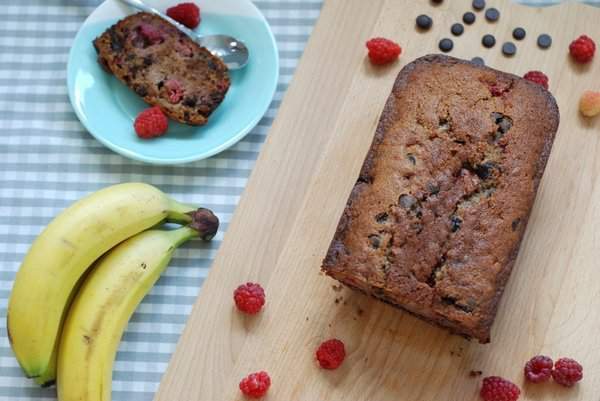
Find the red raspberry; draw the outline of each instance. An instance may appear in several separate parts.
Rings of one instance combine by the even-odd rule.
[[[153,25],[147,23],[143,23],[138,26],[139,34],[151,45],[164,42],[163,33]]]
[[[252,373],[240,381],[239,387],[243,394],[251,398],[259,398],[266,394],[271,384],[271,380],[268,374],[264,371],[259,371],[261,372]]]
[[[167,15],[173,19],[191,29],[196,28],[199,24],[201,19],[200,16],[200,11],[199,7],[195,4],[190,2],[181,3],[173,7],[167,9]]]
[[[543,72],[539,71],[528,71],[523,77],[523,78],[532,82],[534,82],[542,86],[546,89],[548,89],[549,85],[548,86],[549,80],[548,78]]]
[[[259,312],[265,303],[265,293],[262,287],[258,284],[249,282],[238,287],[234,292],[234,298],[236,306],[239,310],[248,314],[255,314]]]
[[[550,379],[553,365],[552,359],[546,356],[538,355],[529,360],[526,364],[524,368],[524,373],[527,380],[534,383],[538,383],[546,381]]]
[[[368,49],[368,56],[371,62],[376,65],[380,65],[389,63],[395,61],[400,55],[402,50],[400,46],[396,43],[390,40],[383,38],[373,38],[366,42],[366,46]]]
[[[180,102],[183,97],[184,91],[179,81],[175,79],[169,79],[164,82],[164,88],[165,88],[168,101],[172,104],[176,104]]]
[[[582,63],[586,63],[590,61],[593,57],[595,52],[596,46],[592,39],[585,35],[581,35],[569,45],[569,50],[570,54],[577,62]]]
[[[518,386],[508,380],[495,376],[491,376],[483,379],[482,387],[480,393],[481,398],[485,401],[516,401],[520,395],[520,390]]]
[[[561,358],[557,360],[552,371],[552,376],[555,382],[561,385],[568,387],[572,386],[583,378],[583,367],[579,363],[572,359],[568,358]]]
[[[322,343],[318,348],[316,352],[316,357],[321,367],[325,369],[335,369],[339,367],[346,357],[344,343],[337,339],[331,339]]]
[[[139,138],[148,139],[163,135],[168,130],[168,120],[161,110],[158,106],[154,106],[143,111],[135,118],[134,127]]]

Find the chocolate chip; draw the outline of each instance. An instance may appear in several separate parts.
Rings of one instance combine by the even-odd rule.
[[[379,235],[375,234],[372,234],[368,236],[368,238],[372,247],[376,249],[379,248],[379,247],[381,243],[381,238]]]
[[[110,39],[111,43],[110,45],[112,50],[116,52],[122,51],[123,47],[123,38],[118,34],[114,28],[110,28],[109,31]]]
[[[148,93],[146,86],[142,85],[135,85],[134,88],[135,93],[142,97],[146,96]]]
[[[212,70],[216,71],[218,68],[217,64],[212,60],[210,58],[207,62],[208,67]]]
[[[486,4],[485,0],[473,0],[472,3],[472,7],[476,10],[481,10],[485,8]]]
[[[433,22],[431,18],[429,16],[422,14],[423,15],[419,15],[416,19],[416,24],[418,28],[423,30],[427,30],[431,28]]]
[[[482,37],[482,43],[484,47],[489,48],[493,47],[495,45],[496,41],[495,37],[494,36],[490,34],[487,34]]]
[[[508,117],[504,116],[498,123],[497,121],[499,131],[503,134],[504,134],[509,131],[509,130],[512,126],[512,121],[513,120]]]
[[[416,159],[413,154],[409,154],[408,153],[407,158],[410,162],[411,164],[416,165]]]
[[[440,186],[433,182],[431,182],[427,184],[427,189],[430,193],[431,195],[435,195],[439,193],[440,191]]]
[[[537,43],[538,46],[543,49],[546,49],[550,47],[552,43],[552,38],[547,34],[542,34],[538,36]]]
[[[476,19],[476,17],[474,13],[470,12],[466,12],[465,14],[464,12],[462,19],[465,24],[470,25],[474,23]]]
[[[513,231],[516,231],[522,219],[518,218],[514,220],[513,219],[511,226]]]
[[[485,17],[488,21],[493,22],[497,21],[498,20],[500,16],[500,12],[495,8],[492,7],[492,8],[487,9],[485,12]]]
[[[458,216],[452,216],[451,219],[451,231],[454,232],[458,231],[461,227],[462,221]]]
[[[520,27],[518,27],[514,29],[512,33],[513,38],[517,40],[522,40],[525,38],[526,34],[526,30]]]
[[[162,89],[163,85],[164,87],[164,80],[162,80],[158,82],[157,87],[159,90]]]
[[[514,43],[510,42],[507,42],[503,44],[502,49],[503,54],[510,57],[516,54],[517,49]]]
[[[494,123],[498,125],[498,128],[495,134],[494,139],[496,141],[498,140],[505,134],[509,131],[513,124],[513,122],[511,118],[501,113],[495,112],[491,112],[491,116],[494,121]]]
[[[463,25],[459,23],[456,23],[451,26],[451,33],[456,36],[461,36],[464,31],[464,27]]]
[[[377,214],[375,217],[376,222],[379,223],[384,223],[387,221],[388,217],[388,213],[384,212]]]
[[[471,60],[471,62],[477,65],[484,66],[485,64],[484,60],[480,57],[473,57]]]
[[[182,104],[189,107],[195,107],[196,105],[197,100],[196,98],[192,96],[189,96],[184,98]]]
[[[488,162],[490,161],[479,164],[475,167],[474,171],[475,173],[480,179],[485,180],[489,178],[492,174],[493,170],[496,166],[497,165],[493,162]]]
[[[153,58],[150,54],[149,56],[144,57],[143,62],[146,67],[147,67],[153,64]]]
[[[404,194],[399,197],[399,202],[400,206],[406,209],[410,209],[416,206],[417,202],[417,198],[411,195],[407,194]]]
[[[448,38],[443,38],[445,39],[440,40],[439,45],[439,49],[443,52],[449,52],[452,50],[453,46],[453,42],[452,40]]]

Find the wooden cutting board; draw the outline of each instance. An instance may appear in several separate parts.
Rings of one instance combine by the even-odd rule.
[[[380,113],[399,68],[419,56],[437,51],[438,42],[471,6],[469,0],[453,0],[434,7],[424,0],[326,0],[320,17],[243,196],[155,399],[159,401],[214,401],[243,399],[237,387],[242,376],[261,369],[270,372],[273,386],[265,400],[388,400],[401,401],[477,400],[481,377],[471,377],[471,370],[506,377],[522,386],[524,400],[598,400],[600,384],[600,225],[600,118],[591,120],[580,117],[577,103],[583,89],[600,90],[600,55],[589,66],[577,66],[569,60],[567,47],[571,40],[584,32],[600,42],[600,9],[572,3],[545,8],[530,8],[506,2],[487,0],[501,11],[500,21],[490,24],[479,11],[476,23],[455,39],[451,55],[466,58],[482,56],[488,65],[520,75],[531,69],[543,70],[550,76],[550,88],[558,100],[562,120],[514,272],[502,301],[489,346],[469,342],[365,296],[347,290],[335,291],[335,282],[319,273],[320,265],[373,136]],[[557,384],[524,385],[522,370],[525,361],[539,353],[555,357],[572,356],[585,366],[585,380],[573,389],[559,388]],[[267,293],[267,307],[257,317],[244,317],[233,308],[232,290],[244,281],[260,281]],[[404,48],[400,61],[386,68],[373,68],[365,58],[364,40],[376,36],[395,38]],[[321,371],[314,361],[314,351],[322,340],[337,336],[346,343],[348,358],[337,371]],[[501,55],[501,46],[517,25],[526,28],[527,36],[512,59]],[[426,34],[415,31],[414,18],[422,12],[433,16],[434,28]],[[536,47],[536,37],[543,32],[553,36],[553,46],[545,51]],[[484,49],[479,42],[484,33],[494,33],[499,43],[492,49]]]

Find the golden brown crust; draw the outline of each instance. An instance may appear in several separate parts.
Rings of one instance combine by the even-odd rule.
[[[462,335],[487,343],[500,298],[513,266],[559,122],[558,108],[551,94],[540,86],[512,75],[442,55],[430,55],[418,59],[406,66],[398,76],[380,119],[373,141],[323,264],[324,272],[349,286],[358,289]]]
[[[158,105],[170,118],[186,124],[195,125],[204,125],[210,115],[223,100],[230,84],[227,68],[221,60],[192,40],[167,21],[155,15],[141,12],[124,18],[108,29],[92,42],[98,54],[98,60],[105,70],[113,74],[151,105]]]

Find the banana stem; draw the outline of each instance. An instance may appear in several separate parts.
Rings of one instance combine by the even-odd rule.
[[[185,225],[189,224],[193,220],[189,214],[189,213],[195,211],[196,207],[180,203],[172,199],[171,202],[166,220],[169,222]]]
[[[174,248],[176,248],[190,239],[199,236],[199,232],[187,226],[173,230],[169,231],[169,234],[172,238],[174,242],[173,243]]]
[[[197,235],[204,240],[207,241],[213,238],[217,231],[219,226],[219,219],[215,216],[211,210],[204,208],[199,208],[197,209],[191,206],[179,203],[173,200],[168,214],[166,220],[169,222],[185,225],[197,231]]]

